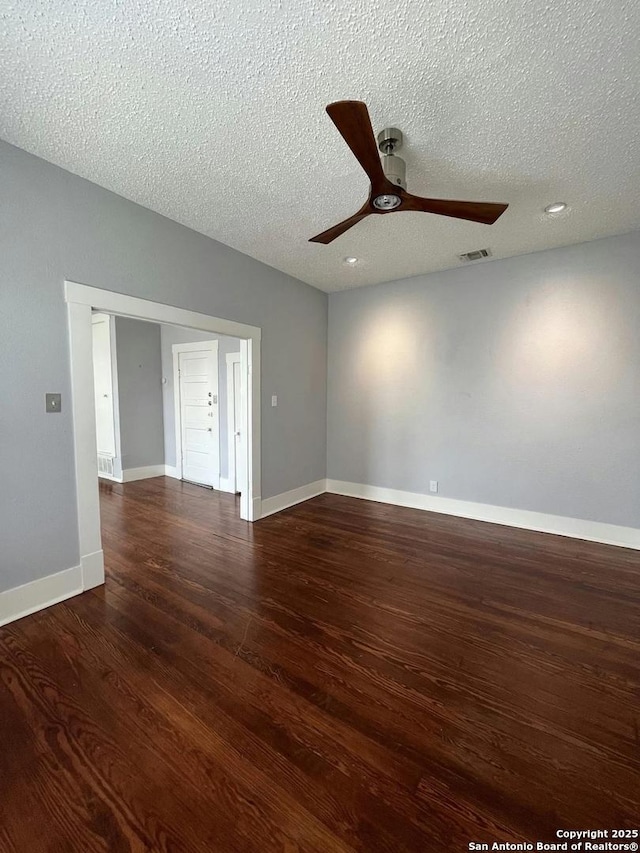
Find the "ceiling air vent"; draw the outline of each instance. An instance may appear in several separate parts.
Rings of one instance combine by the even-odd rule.
[[[484,258],[491,257],[491,249],[485,248],[461,254],[458,256],[460,260],[465,262],[476,261]]]

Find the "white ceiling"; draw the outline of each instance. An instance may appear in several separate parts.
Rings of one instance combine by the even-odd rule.
[[[293,0],[84,0],[0,0],[0,136],[16,145],[314,285],[330,291],[458,266],[457,254],[486,246],[499,258],[640,228],[640,4],[635,0]],[[409,190],[415,194],[510,203],[509,211],[492,227],[414,212],[371,217],[328,246],[307,243],[309,238],[355,212],[366,196],[369,183],[324,111],[326,103],[348,97],[368,103],[375,131],[391,123],[404,131]],[[571,211],[552,220],[541,213],[546,203],[567,200]],[[341,262],[349,254],[362,259],[353,269]]]

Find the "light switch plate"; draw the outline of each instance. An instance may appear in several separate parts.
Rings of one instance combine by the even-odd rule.
[[[46,413],[57,413],[61,411],[61,393],[46,393],[45,397],[46,403]]]
[[[271,406],[273,407],[277,407],[278,403],[278,400],[277,395],[272,395],[271,400]]]

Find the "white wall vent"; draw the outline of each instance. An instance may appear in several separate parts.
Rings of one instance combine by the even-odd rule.
[[[99,475],[101,474],[113,477],[114,468],[113,463],[113,457],[107,454],[98,453],[98,471]]]
[[[461,254],[458,256],[461,261],[467,262],[472,261],[476,261],[484,258],[491,257],[491,250],[488,248],[481,249]]]

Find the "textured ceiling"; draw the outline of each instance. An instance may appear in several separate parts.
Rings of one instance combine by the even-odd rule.
[[[216,0],[0,0],[0,136],[16,145],[325,290],[336,290],[458,266],[457,254],[488,246],[498,258],[640,228],[640,50],[640,4],[635,0],[402,0],[391,3],[368,0]],[[508,212],[492,227],[416,213],[371,217],[328,246],[307,243],[308,238],[355,212],[367,195],[367,180],[323,109],[328,102],[347,97],[367,102],[376,131],[391,123],[404,130],[409,191],[419,195],[510,202]],[[550,220],[541,208],[558,199],[570,203],[570,212]],[[362,260],[352,269],[341,262],[350,254]]]

